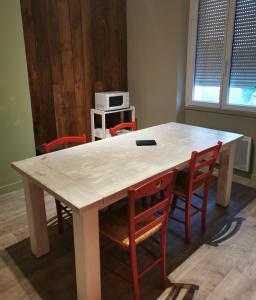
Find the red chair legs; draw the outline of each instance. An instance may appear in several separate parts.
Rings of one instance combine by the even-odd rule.
[[[185,222],[179,220],[175,218],[171,218],[185,225],[185,239],[187,243],[190,243],[191,239],[191,217],[196,213],[192,214],[194,213],[191,214],[191,207],[193,207],[192,203],[192,198],[185,201],[185,210],[184,208],[185,214]],[[201,212],[201,232],[205,232],[206,230],[206,222],[207,210],[208,194],[209,194],[208,189],[205,189],[204,195],[202,198],[202,207],[197,210]],[[175,196],[174,194],[171,206],[171,210],[173,211],[178,207],[177,204],[179,198],[176,194]]]
[[[185,238],[187,243],[190,243],[191,239],[191,199],[188,199],[187,203],[186,201],[185,214]]]
[[[136,245],[131,245],[130,251],[131,263],[132,274],[133,284],[133,290],[134,298],[135,300],[139,300],[141,299],[140,294],[139,282],[139,278],[150,269],[150,266],[143,271],[142,273],[138,273],[137,258],[137,254]],[[165,230],[161,230],[161,237],[160,244],[161,250],[160,248],[161,253],[161,257],[162,257],[159,263],[160,273],[160,285],[163,289],[167,286],[165,285],[166,281],[166,244],[167,236]]]
[[[160,262],[160,284],[163,289],[165,288],[166,276],[166,248],[167,236],[163,230],[161,230],[161,254],[162,258]]]
[[[180,223],[185,224],[185,236],[186,242],[190,242],[191,238],[191,218],[197,214],[197,213],[201,213],[201,230],[203,233],[206,229],[206,221],[207,205],[209,193],[209,188],[215,164],[222,142],[219,141],[216,145],[203,150],[199,152],[195,151],[192,152],[190,161],[189,165],[187,169],[178,173],[175,185],[174,191],[174,195],[171,207],[172,212],[177,208],[185,213],[185,221],[177,218],[171,215],[169,217],[174,220]],[[200,206],[194,205],[192,202],[192,197],[196,196],[202,201]],[[185,208],[177,205],[177,200],[179,199],[185,203]],[[203,196],[198,194],[199,190],[203,192]]]
[[[137,263],[137,256],[136,245],[132,245],[130,250],[131,262],[132,277],[133,281],[133,287],[134,299],[136,300],[140,300],[140,296],[139,279]]]
[[[173,197],[171,207],[171,211],[175,210],[175,209],[177,206],[178,196],[177,195],[173,195]]]
[[[208,199],[209,189],[207,189],[206,191],[205,189],[203,200],[202,209],[201,213],[202,211],[201,222],[201,231],[204,232],[206,231],[206,223],[207,207]]]
[[[56,199],[55,198],[56,208],[57,213],[58,229],[59,233],[63,233],[63,223],[62,208],[61,203]]]

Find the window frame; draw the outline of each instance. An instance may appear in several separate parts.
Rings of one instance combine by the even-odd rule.
[[[187,58],[185,93],[185,106],[189,108],[190,107],[199,108],[201,107],[206,108],[210,108],[220,110],[241,111],[245,112],[256,113],[256,107],[252,107],[243,105],[236,105],[228,104],[228,96],[230,76],[231,71],[232,55],[233,38],[235,21],[236,5],[236,0],[227,0],[227,16],[225,28],[224,51],[224,56],[221,75],[221,82],[219,99],[219,103],[214,103],[198,101],[193,101],[195,68],[196,58],[197,27],[198,22],[199,4],[199,0],[190,0],[188,31]]]

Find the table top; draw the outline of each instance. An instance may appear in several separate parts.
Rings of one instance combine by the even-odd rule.
[[[75,211],[80,212],[84,209],[105,201],[122,191],[127,192],[128,187],[175,167],[181,167],[189,161],[193,150],[199,151],[214,145],[220,140],[224,145],[235,142],[243,136],[239,134],[176,123],[167,123],[164,124],[140,130],[111,138],[98,141],[39,156],[12,163],[13,167],[24,176],[37,183],[43,188],[51,193],[57,198],[69,205]],[[158,144],[155,146],[137,147],[135,141],[139,139],[155,139]]]

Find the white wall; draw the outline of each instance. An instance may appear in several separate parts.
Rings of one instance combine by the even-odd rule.
[[[188,12],[188,0],[127,0],[127,40],[128,62],[128,86],[131,101],[136,107],[136,116],[138,120],[138,126],[141,128],[176,120],[182,120],[184,110],[183,106],[184,92],[185,67],[187,36]]]

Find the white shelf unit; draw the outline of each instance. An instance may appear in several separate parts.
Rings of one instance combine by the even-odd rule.
[[[129,106],[131,107],[123,109],[108,111],[104,111],[96,109],[91,109],[91,129],[92,141],[95,141],[95,138],[106,139],[104,138],[110,137],[109,131],[106,127],[106,115],[112,114],[115,113],[120,113],[120,116],[121,122],[124,122],[124,112],[129,111],[131,111],[131,121],[135,121],[135,107],[133,106]],[[101,121],[102,127],[100,128],[95,128],[95,115],[100,115],[101,117]]]

